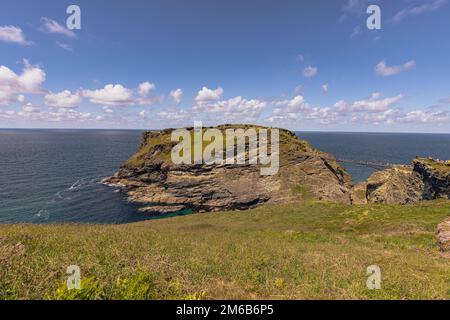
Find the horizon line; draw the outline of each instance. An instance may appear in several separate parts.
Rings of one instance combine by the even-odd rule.
[[[150,129],[152,128],[134,128],[136,129],[128,128],[38,128],[22,128],[18,127],[14,128],[4,128],[0,127],[0,130],[51,130],[55,131],[58,130],[87,131],[154,131],[170,129],[170,128]],[[450,132],[425,132],[403,131],[355,131],[333,130],[326,131],[316,130],[307,130],[285,129],[293,132],[318,133],[363,133],[386,134],[427,134],[446,135],[450,135]],[[268,127],[271,128],[279,128],[277,127]],[[284,129],[284,128],[279,127],[280,129]],[[176,129],[175,127],[171,129]]]

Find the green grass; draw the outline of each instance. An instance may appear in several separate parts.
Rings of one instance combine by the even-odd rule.
[[[419,160],[432,168],[436,170],[441,171],[445,173],[450,173],[450,163],[441,163],[434,160],[431,160],[422,158]]]
[[[134,168],[144,166],[147,157],[152,154],[153,158],[160,160],[165,163],[172,163],[171,156],[171,150],[179,142],[171,142],[171,131],[165,131],[163,132],[154,132],[152,137],[147,141],[126,161],[124,165],[129,168]],[[280,128],[280,146],[281,162],[283,163],[289,159],[286,155],[290,155],[312,150],[311,146],[305,141],[298,138],[289,131]],[[223,138],[222,144],[224,152],[227,147],[227,140],[226,129],[255,129],[257,133],[263,127],[252,125],[225,125],[214,128],[222,130]],[[194,149],[195,143],[202,143],[202,154],[207,146],[214,142],[203,141],[195,141],[193,129],[190,127],[191,147],[191,159],[194,159]],[[162,147],[157,153],[153,153],[157,147]],[[202,133],[203,134],[209,128],[203,128]],[[246,139],[247,149],[248,151],[248,139]],[[271,144],[269,139],[268,143],[269,149]],[[235,138],[234,144],[236,144],[236,140]]]
[[[408,206],[375,205],[361,206],[340,205],[314,201],[278,206],[265,206],[248,211],[198,214],[159,220],[154,220],[124,225],[0,225],[0,299],[255,299],[259,298],[280,299],[450,299],[450,256],[439,251],[434,236],[436,225],[450,215],[450,202],[441,200]],[[380,266],[382,273],[382,290],[368,290],[366,286],[366,268],[374,264]],[[82,290],[68,290],[65,284],[67,267],[74,264],[81,268]]]
[[[308,199],[310,200],[314,198],[313,194],[311,192],[307,186],[301,185],[297,185],[292,189],[293,193],[300,196],[300,198],[305,200]]]

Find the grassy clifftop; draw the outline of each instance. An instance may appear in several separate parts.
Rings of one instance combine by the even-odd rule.
[[[144,166],[147,159],[151,158],[160,160],[165,163],[171,163],[171,150],[178,142],[171,142],[171,136],[173,129],[165,129],[158,131],[150,131],[143,134],[140,145],[136,153],[129,159],[125,162],[124,166],[128,168],[134,168]],[[278,129],[280,137],[280,156],[287,155],[300,151],[312,151],[312,148],[308,142],[297,138],[293,132],[285,129]],[[226,130],[229,129],[233,130],[240,129],[246,130],[251,129],[259,130],[260,129],[270,129],[270,128],[253,125],[222,125],[215,127],[203,127],[203,133],[210,128],[215,128],[220,130],[223,134],[223,149],[226,150]],[[185,129],[190,130],[192,150],[194,150],[193,127]],[[203,150],[210,142],[202,142]],[[281,161],[285,160],[283,157]]]
[[[307,298],[344,299],[365,298],[400,299],[427,298],[439,299],[450,298],[450,256],[439,251],[434,235],[437,224],[450,214],[450,201],[439,200],[407,206],[373,205],[357,206],[311,201],[298,204],[265,206],[243,212],[209,213],[122,225],[0,225],[0,298],[61,298],[190,299],[195,298],[218,299],[242,298],[299,299]],[[75,264],[81,268],[82,291],[68,291],[65,287],[66,267]],[[366,267],[374,264],[380,266],[382,273],[382,290],[371,290],[366,289]]]

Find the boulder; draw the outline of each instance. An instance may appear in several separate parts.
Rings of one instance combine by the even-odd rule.
[[[436,235],[440,249],[443,251],[450,251],[450,218],[449,218],[444,221],[438,225]]]

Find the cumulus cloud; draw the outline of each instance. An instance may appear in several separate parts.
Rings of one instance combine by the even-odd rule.
[[[140,83],[138,88],[138,92],[141,97],[147,97],[151,90],[155,89],[155,85],[154,84],[147,81],[142,83]]]
[[[204,86],[198,93],[195,99],[198,102],[214,101],[219,100],[222,98],[223,93],[223,89],[220,87],[214,90],[208,88]]]
[[[308,66],[304,69],[303,74],[304,76],[308,78],[311,78],[317,75],[318,71],[318,69],[316,67]]]
[[[76,38],[76,34],[72,31],[68,29],[54,20],[51,19],[46,17],[42,17],[41,20],[41,30],[46,33],[56,34],[60,34],[70,38]]]
[[[22,112],[29,113],[38,113],[41,111],[35,107],[34,107],[32,103],[28,103],[23,106],[22,107]]]
[[[20,94],[30,93],[38,93],[42,91],[41,86],[45,80],[46,76],[45,72],[40,67],[36,66],[30,65],[28,61],[24,59],[24,68],[21,74],[17,74],[6,66],[0,65],[0,105],[14,101],[19,101],[25,98]]]
[[[183,93],[182,89],[178,88],[174,90],[173,89],[170,93],[170,97],[171,96],[175,104],[177,105],[181,103],[181,101]]]
[[[404,113],[399,110],[394,108],[395,104],[403,98],[404,94],[385,98],[379,93],[373,93],[367,98],[348,103],[344,100],[339,100],[331,107],[328,106],[324,107],[312,106],[307,102],[303,96],[297,96],[287,100],[283,100],[273,101],[271,105],[275,106],[270,116],[266,120],[270,122],[280,122],[304,120],[308,120],[317,122],[321,124],[338,123],[342,124],[346,123],[355,122],[360,123],[365,122],[370,124],[399,122]]]
[[[155,87],[154,83],[147,82],[143,82],[135,89],[129,89],[120,84],[108,84],[103,87],[105,88],[94,90],[82,90],[81,95],[86,98],[88,98],[90,102],[97,104],[101,104],[105,106],[116,106],[147,105],[151,105],[155,103],[160,103],[164,100],[164,96],[151,96],[151,92]]]
[[[366,99],[359,100],[354,102],[350,107],[350,111],[355,112],[364,112],[362,111],[371,112],[375,112],[384,111],[405,97],[403,94],[399,94],[399,95],[382,99],[380,98],[381,94],[379,93],[374,93]]]
[[[262,110],[267,104],[266,102],[256,99],[247,100],[241,96],[238,96],[231,99],[213,102],[206,104],[200,104],[192,108],[192,111],[198,113],[216,113],[220,115],[227,120],[253,121],[259,116]]]
[[[325,94],[327,94],[329,91],[329,87],[328,83],[324,84],[323,84],[321,88],[322,92]]]
[[[83,96],[90,99],[90,102],[100,104],[111,106],[130,105],[134,103],[132,91],[119,84],[109,84],[105,85],[103,89],[93,90],[83,90],[82,93]]]
[[[411,17],[417,16],[425,13],[434,11],[438,9],[447,3],[447,0],[426,0],[421,3],[422,4],[416,5],[412,5],[396,13],[392,18],[393,22],[397,23],[401,21],[406,18]]]
[[[289,99],[274,101],[272,103],[275,107],[272,112],[272,116],[267,119],[270,123],[278,120],[282,120],[291,119],[291,120],[298,119],[306,110],[310,109],[310,105],[306,102],[303,96],[299,95]]]
[[[50,93],[46,94],[44,98],[45,100],[46,105],[54,107],[63,108],[74,108],[78,107],[82,100],[82,97],[77,93],[72,94],[70,90],[64,90],[64,91],[57,93]]]
[[[389,76],[413,69],[416,65],[415,61],[411,60],[407,62],[402,65],[387,66],[385,61],[384,60],[380,62],[375,66],[375,73],[380,76]]]
[[[416,110],[407,113],[398,117],[397,120],[398,122],[413,123],[437,124],[441,123],[448,124],[450,120],[450,111],[432,111],[420,110]]]
[[[14,43],[24,45],[28,45],[32,44],[32,42],[27,40],[21,28],[14,26],[8,25],[10,26],[0,26],[0,41],[6,42],[9,43]]]

